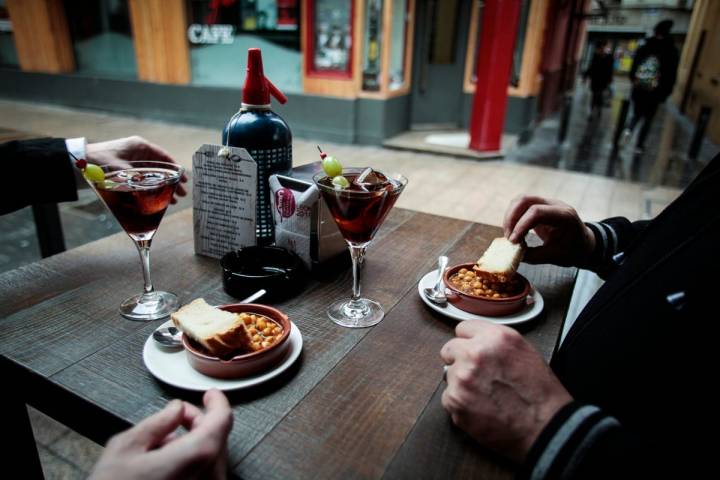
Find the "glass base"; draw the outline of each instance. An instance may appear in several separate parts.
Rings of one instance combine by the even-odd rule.
[[[365,298],[361,298],[356,301],[348,300],[341,300],[331,304],[327,311],[329,318],[338,325],[351,328],[365,328],[378,324],[384,317],[384,311],[378,302]]]
[[[178,309],[179,303],[177,296],[172,293],[160,291],[155,291],[150,293],[136,295],[125,300],[120,307],[120,312],[123,317],[135,321],[151,321],[167,317]]]

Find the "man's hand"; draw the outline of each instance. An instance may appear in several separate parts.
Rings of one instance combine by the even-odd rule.
[[[170,155],[170,154],[160,147],[151,143],[145,139],[139,136],[133,136],[129,137],[117,139],[98,143],[88,144],[86,148],[86,158],[88,162],[103,166],[117,166],[123,168],[131,166],[127,162],[132,161],[147,160],[171,163],[177,163]],[[186,196],[186,191],[182,185],[178,184],[175,195],[180,196]],[[187,177],[184,174],[181,179],[182,184],[187,182]],[[171,203],[176,203],[175,197]]]
[[[134,427],[112,438],[90,476],[90,480],[110,479],[131,480],[140,479],[156,480],[177,479],[226,479],[227,457],[227,437],[232,427],[233,417],[226,397],[219,390],[209,390],[204,397],[205,412],[190,403],[173,400],[161,411],[147,418]],[[181,425],[189,432],[179,436],[174,431]]]
[[[516,462],[522,462],[540,433],[557,411],[573,399],[537,352],[513,329],[483,321],[464,321],[455,328],[457,337],[444,344],[440,356],[449,367],[447,374],[448,386],[442,396],[442,405],[450,414],[453,422],[483,445]]]
[[[591,255],[595,248],[595,238],[591,230],[582,222],[577,213],[572,207],[562,202],[533,196],[520,196],[513,201],[506,212],[503,224],[505,235],[512,242],[516,243],[523,239],[530,229],[533,229],[543,242],[543,246],[526,249],[523,261],[531,264],[548,263],[565,266],[587,266]]]

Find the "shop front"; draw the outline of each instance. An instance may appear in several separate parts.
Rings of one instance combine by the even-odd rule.
[[[477,77],[477,61],[483,24],[484,5],[502,0],[173,0],[0,0],[0,97],[45,102],[206,126],[218,129],[238,109],[248,47],[262,48],[266,75],[289,97],[288,103],[277,108],[298,136],[352,143],[380,144],[386,139],[411,128],[469,128]],[[513,34],[512,67],[502,101],[507,103],[503,129],[514,134],[532,127],[541,80],[540,69],[546,17],[551,0],[517,0],[520,6]]]

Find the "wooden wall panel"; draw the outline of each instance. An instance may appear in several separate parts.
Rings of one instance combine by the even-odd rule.
[[[686,114],[691,121],[697,121],[702,107],[709,106],[712,110],[706,135],[716,143],[720,143],[720,63],[716,60],[718,49],[720,49],[720,31],[716,28],[720,20],[720,2],[713,0],[696,0],[694,9],[687,37],[686,37],[678,70],[678,79],[674,89],[673,100],[679,107],[682,100],[688,82],[692,81],[686,109]],[[698,58],[697,66],[692,79],[690,78],[692,65],[699,43],[700,33],[705,30],[705,40]]]
[[[184,0],[129,0],[130,14],[134,40],[139,79],[155,83],[186,84],[191,81],[189,50],[188,41],[186,36],[187,22],[186,6]]]
[[[677,79],[672,98],[675,103],[679,106],[682,100],[685,88],[689,78],[690,71],[701,33],[704,27],[704,21],[708,5],[707,0],[696,0],[693,10],[687,34],[685,38],[677,73]]]
[[[71,40],[62,0],[7,0],[6,4],[14,30],[13,34],[19,63],[22,70],[49,73],[67,73],[75,70],[75,59]]]

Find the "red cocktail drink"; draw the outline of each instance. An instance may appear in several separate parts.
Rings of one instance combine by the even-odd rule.
[[[362,243],[370,242],[399,196],[401,190],[393,180],[388,180],[383,174],[375,173],[380,182],[369,185],[360,185],[356,181],[360,173],[349,173],[344,175],[350,183],[350,187],[340,190],[334,189],[330,178],[326,177],[318,182],[326,188],[321,190],[322,194],[335,221],[344,238],[349,242]]]
[[[347,327],[367,327],[377,324],[384,316],[384,311],[378,302],[360,296],[360,269],[366,249],[407,183],[407,179],[400,175],[390,176],[367,169],[350,168],[342,170],[342,174],[332,178],[322,173],[315,175],[314,180],[341,233],[349,245],[353,264],[353,293],[350,300],[341,300],[334,303],[328,308],[328,315],[334,322]]]
[[[104,184],[96,185],[96,191],[127,233],[132,236],[133,234],[144,235],[153,232],[157,229],[172,198],[179,180],[177,173],[166,169],[137,168],[106,173]]]

